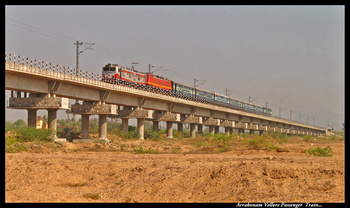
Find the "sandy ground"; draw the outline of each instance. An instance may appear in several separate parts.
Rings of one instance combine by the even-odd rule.
[[[12,202],[317,202],[345,202],[345,177],[344,142],[338,142],[316,145],[320,147],[332,146],[334,153],[333,157],[317,157],[306,154],[302,151],[313,146],[309,143],[285,144],[282,152],[259,150],[235,149],[229,152],[205,154],[193,154],[201,152],[189,151],[190,147],[183,153],[187,146],[178,147],[176,143],[165,143],[157,142],[163,145],[160,149],[165,150],[173,150],[172,154],[168,151],[157,154],[140,154],[131,151],[127,152],[122,148],[129,145],[107,145],[102,148],[99,144],[76,144],[68,143],[52,152],[43,152],[5,153],[5,202]],[[131,141],[130,145],[145,145],[155,147],[156,141]]]

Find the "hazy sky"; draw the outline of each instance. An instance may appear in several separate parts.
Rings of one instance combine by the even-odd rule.
[[[147,72],[149,64],[161,66],[169,71],[158,71],[157,74],[178,82],[193,86],[194,78],[207,81],[200,88],[224,94],[227,87],[233,93],[229,96],[247,101],[250,95],[254,103],[265,106],[267,101],[274,114],[278,116],[280,105],[282,109],[282,117],[289,118],[292,109],[292,119],[299,122],[299,112],[304,123],[309,115],[309,124],[312,124],[312,117],[316,118],[315,124],[327,128],[327,120],[337,122],[339,129],[344,121],[344,7],[340,6],[5,6],[5,40],[6,52],[13,53],[75,68],[75,47],[73,43],[77,40],[87,43],[95,43],[94,50],[84,51],[80,56],[80,69],[93,72],[100,73],[103,66],[108,63],[115,63],[130,67],[132,62],[138,62],[134,69]],[[6,120],[27,119],[27,111],[6,109]],[[48,114],[46,110],[39,110],[38,115]],[[58,118],[66,117],[63,110]],[[9,92],[7,91],[4,99],[8,100]]]

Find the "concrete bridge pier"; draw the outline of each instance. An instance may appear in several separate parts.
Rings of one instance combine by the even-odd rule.
[[[158,132],[159,130],[159,121],[157,121],[153,120],[153,130],[154,132]]]
[[[203,134],[203,124],[199,124],[197,125],[198,131],[199,134]]]
[[[117,115],[108,115],[111,117],[117,118],[121,118],[122,120],[122,132],[127,134],[128,130],[128,120],[131,118],[136,118],[137,120],[137,136],[138,134],[140,140],[144,140],[144,125],[145,119],[152,119],[152,111],[150,110],[145,110],[140,107],[138,107],[124,106],[122,110],[117,110]]]
[[[183,123],[179,123],[181,122],[177,123],[177,129],[179,133],[183,133]]]
[[[48,128],[53,130],[54,134],[54,138],[56,139],[57,137],[57,133],[56,135],[57,129],[57,110],[59,109],[49,109],[47,110],[48,112]]]
[[[110,115],[116,114],[116,105],[105,104],[104,102],[84,101],[82,105],[78,103],[75,104],[71,106],[71,113],[77,114],[81,114],[82,118],[82,123],[81,138],[84,139],[89,139],[89,115],[96,115],[96,113],[99,117],[99,140],[103,140],[108,141],[107,138],[107,116]]]
[[[140,140],[144,140],[144,124],[145,118],[137,118],[137,133],[139,137]]]
[[[196,124],[192,123],[190,125],[190,136],[193,138],[195,138],[196,131],[195,130],[195,125]]]
[[[99,114],[99,140],[106,140],[107,138],[107,115],[105,114]]]
[[[167,138],[171,138],[172,140],[173,136],[173,121],[168,121],[166,122],[167,124]]]
[[[209,126],[209,133],[211,134],[215,134],[214,126]]]
[[[244,130],[245,129],[241,128],[239,129],[238,130],[239,135],[240,134],[244,134]]]
[[[37,111],[39,109],[27,109],[28,113],[28,126],[35,127],[36,127],[36,123]]]
[[[203,132],[203,122],[202,117],[195,116],[192,114],[190,115],[181,115],[181,123],[191,124],[190,125],[190,137],[194,138],[196,134],[196,131],[195,126],[198,125],[198,130],[201,135]],[[194,112],[193,109],[192,111]]]
[[[203,125],[209,126],[209,133],[212,134],[219,133],[219,127],[221,124],[220,119],[215,119],[211,117],[204,119],[203,117]]]
[[[121,118],[122,120],[122,133],[128,133],[128,122],[129,118]]]
[[[82,118],[82,124],[81,135],[81,139],[89,139],[89,114],[81,114]]]
[[[229,127],[225,127],[225,132],[227,136],[230,136],[232,134],[233,130],[233,128]]]
[[[55,139],[57,138],[56,134],[57,118],[57,110],[62,109],[68,109],[68,98],[56,97],[55,94],[43,93],[30,93],[28,98],[26,93],[24,93],[24,97],[21,97],[21,92],[17,90],[17,97],[13,97],[15,92],[11,91],[11,96],[9,100],[9,104],[8,108],[19,109],[26,109],[28,113],[28,126],[36,127],[37,110],[42,109],[47,109],[48,113],[48,127],[54,131],[55,135]]]
[[[219,132],[219,126],[215,126],[214,129],[215,134],[218,134]]]
[[[153,116],[153,122],[157,122],[157,127],[159,121],[166,121],[167,127],[167,131],[166,129],[167,134],[167,138],[173,138],[173,124],[179,122],[177,127],[181,129],[178,131],[182,131],[181,128],[183,128],[180,118],[180,114],[175,114],[170,111],[171,109],[170,107],[169,111],[154,111]],[[171,106],[170,104],[169,106]]]

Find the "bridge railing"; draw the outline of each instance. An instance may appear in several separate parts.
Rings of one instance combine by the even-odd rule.
[[[65,78],[73,80],[77,80],[80,78],[86,78],[90,80],[100,81],[102,78],[101,74],[86,71],[78,69],[78,72],[75,68],[63,66],[35,59],[29,59],[28,57],[24,57],[22,56],[9,53],[5,53],[5,62],[16,64],[18,64],[14,66],[19,67],[21,67],[17,69],[21,70],[25,70],[30,71],[36,73],[40,73],[44,74],[42,70],[38,71],[35,71],[35,69],[42,69],[47,71],[46,75],[53,75],[60,76],[59,78]],[[72,75],[72,77],[61,77],[62,74],[68,75]],[[55,74],[50,72],[57,72],[61,74]],[[26,66],[28,67],[23,67]]]
[[[287,120],[294,123],[297,123],[305,125],[309,125],[315,127],[324,129],[322,128],[325,128],[320,126],[314,125],[312,125],[306,122],[303,122],[295,120],[288,118],[286,118],[278,116],[271,115],[272,118]]]

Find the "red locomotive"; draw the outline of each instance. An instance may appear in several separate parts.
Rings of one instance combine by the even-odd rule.
[[[127,81],[122,83],[125,84],[130,84],[134,83],[142,85],[147,85],[162,89],[168,90],[172,90],[172,85],[171,81],[155,75],[138,72],[137,71],[122,67],[117,64],[109,64],[102,68],[102,80],[105,81],[109,82],[114,83],[120,82],[122,80]]]
[[[171,81],[158,76],[152,75],[153,74],[148,74],[147,77],[147,85],[153,86],[159,88],[167,90],[172,90],[172,85]]]

